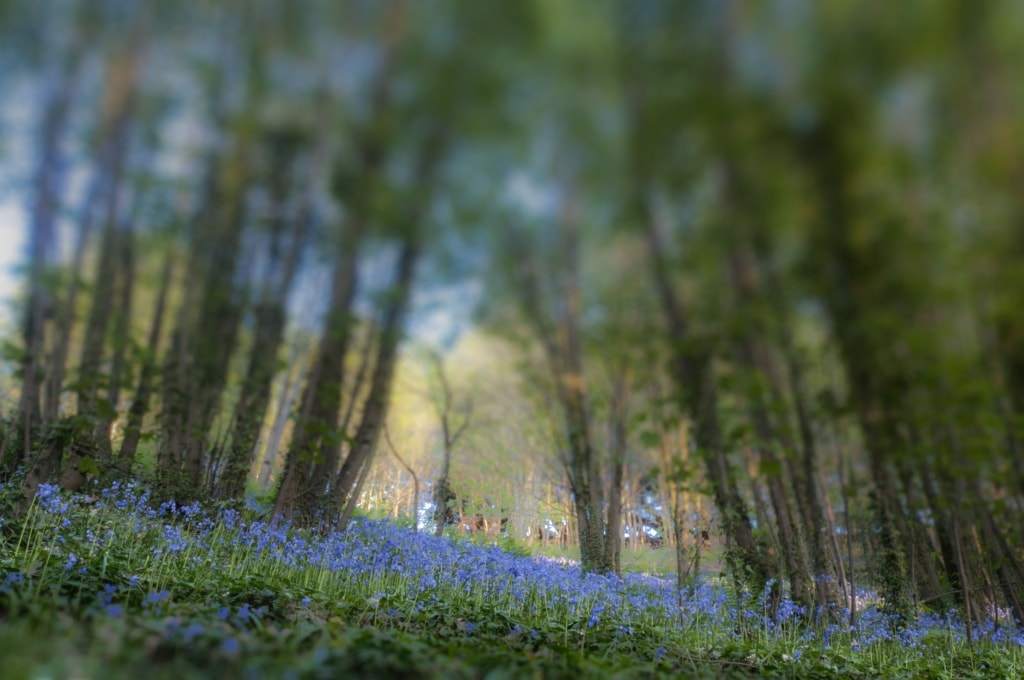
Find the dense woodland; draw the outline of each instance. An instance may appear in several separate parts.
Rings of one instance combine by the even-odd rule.
[[[20,291],[5,329],[0,481],[20,489],[13,512],[26,510],[43,482],[81,491],[93,479],[145,478],[162,500],[242,505],[248,496],[297,527],[343,532],[355,512],[389,515],[440,535],[447,525],[526,543],[576,545],[585,571],[618,571],[623,550],[674,550],[680,586],[700,573],[714,545],[731,580],[809,606],[856,608],[855,589],[874,588],[892,612],[959,607],[968,623],[1001,612],[1024,622],[1024,45],[1024,4],[1012,0],[526,1],[123,2],[116,0],[3,0],[0,4],[0,160],[6,201],[17,201],[28,233]]]

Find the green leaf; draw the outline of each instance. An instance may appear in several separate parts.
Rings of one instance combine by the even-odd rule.
[[[80,459],[77,465],[79,471],[86,475],[97,475],[100,473],[100,469],[94,458],[90,456],[85,456]]]
[[[776,477],[782,475],[782,466],[780,462],[776,460],[761,460],[758,465],[759,476]]]
[[[652,430],[645,430],[640,433],[639,437],[642,446],[649,449],[657,447],[661,442],[662,438],[660,433]]]
[[[96,414],[100,419],[107,420],[114,420],[117,416],[117,412],[110,400],[105,398],[102,398],[98,400],[96,408]]]

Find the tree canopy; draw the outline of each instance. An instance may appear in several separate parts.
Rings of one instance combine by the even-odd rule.
[[[681,586],[700,573],[701,553],[713,540],[730,577],[812,609],[846,602],[856,616],[855,588],[870,581],[897,617],[920,603],[961,606],[969,621],[1002,606],[1024,621],[1024,267],[1024,121],[1024,5],[1010,1],[909,0],[896,3],[725,0],[561,2],[458,1],[145,3],[7,0],[0,3],[0,158],[5,206],[19,206],[26,246],[20,256],[17,320],[3,338],[9,391],[0,445],[0,476],[18,487],[23,511],[44,482],[74,490],[91,480],[145,475],[166,500],[241,503],[248,492],[266,499],[273,513],[316,531],[344,530],[354,512],[385,512],[441,534],[448,525],[513,540],[578,546],[585,571],[620,571],[624,546],[671,545]]]

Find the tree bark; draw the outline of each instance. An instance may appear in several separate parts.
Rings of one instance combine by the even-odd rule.
[[[215,496],[221,499],[239,500],[243,496],[255,448],[270,400],[273,380],[277,370],[278,355],[284,338],[286,322],[286,301],[300,261],[308,219],[306,215],[295,216],[291,240],[286,253],[284,243],[287,200],[289,195],[290,168],[298,149],[293,147],[282,148],[276,147],[271,155],[272,176],[270,182],[272,219],[269,252],[268,276],[262,288],[255,312],[254,342],[239,397],[234,410],[231,440],[223,472],[215,487]]]
[[[673,344],[671,372],[679,392],[682,409],[691,419],[693,440],[704,463],[716,505],[722,517],[722,528],[729,542],[725,557],[734,574],[748,576],[755,591],[763,589],[773,572],[770,561],[755,541],[746,503],[739,492],[734,475],[722,445],[718,414],[717,394],[712,368],[713,355],[706,341],[693,337],[683,309],[670,279],[664,255],[665,249],[646,200],[640,198],[645,217],[644,221],[655,284],[667,322],[669,338]]]
[[[134,464],[137,448],[141,438],[144,419],[149,410],[149,403],[153,390],[158,366],[156,356],[162,334],[163,323],[168,295],[171,283],[175,260],[173,248],[169,248],[164,263],[161,275],[159,288],[147,339],[147,344],[143,351],[142,364],[132,403],[128,411],[123,439],[117,461],[130,467]]]
[[[22,464],[28,466],[22,481],[26,509],[34,497],[39,485],[53,478],[59,472],[61,451],[39,449],[34,455],[32,445],[42,424],[41,396],[44,373],[43,359],[46,346],[46,321],[51,312],[52,296],[45,278],[56,240],[56,221],[65,184],[65,169],[61,147],[68,125],[84,48],[84,36],[77,36],[53,75],[53,89],[46,92],[38,135],[38,163],[35,168],[29,217],[29,252],[28,297],[23,325],[24,353],[21,359],[21,387],[16,417],[16,425],[19,437],[15,441],[8,440],[0,462],[0,478],[7,482]]]
[[[398,350],[401,340],[406,310],[411,296],[413,278],[416,264],[421,252],[421,247],[414,227],[406,236],[401,249],[396,270],[396,279],[390,301],[382,317],[377,359],[370,385],[370,390],[364,405],[362,417],[349,453],[334,479],[333,490],[335,507],[344,511],[358,501],[358,491],[355,487],[362,468],[370,466],[386,418]],[[337,531],[344,531],[348,520],[338,522]]]
[[[339,437],[338,424],[344,363],[351,334],[351,309],[357,286],[357,267],[359,247],[363,232],[363,224],[355,223],[350,231],[341,254],[335,265],[330,300],[323,333],[311,367],[300,409],[293,433],[274,507],[274,514],[290,518],[298,503],[302,510],[301,522],[312,522],[311,513],[319,501],[310,478],[318,455],[323,456],[330,447],[337,445],[332,439]]]
[[[774,449],[782,439],[768,414],[767,395],[769,391],[766,384],[771,379],[764,371],[769,350],[759,338],[765,337],[766,329],[756,319],[756,291],[759,286],[758,278],[746,240],[740,234],[732,234],[734,243],[730,255],[730,273],[740,312],[747,317],[745,326],[737,343],[738,364],[744,368],[754,383],[748,397],[748,410],[758,444],[757,449],[778,528],[782,557],[790,583],[790,595],[794,602],[808,610],[812,609],[811,577],[802,539],[787,489],[785,475],[787,470]]]
[[[609,487],[605,547],[605,559],[617,574],[621,574],[622,516],[623,496],[623,478],[628,445],[627,436],[627,425],[629,413],[628,397],[631,384],[630,376],[626,370],[617,371],[613,379],[610,430],[611,478]]]
[[[435,403],[435,408],[442,427],[442,466],[440,474],[434,485],[433,501],[434,505],[435,537],[442,537],[444,528],[449,522],[452,512],[451,502],[455,500],[449,481],[453,448],[470,423],[470,414],[467,413],[461,424],[455,429],[452,420],[453,399],[451,389],[444,370],[443,361],[440,355],[432,353],[431,357],[441,389],[441,399],[439,404]]]
[[[293,406],[299,394],[305,373],[304,361],[301,348],[298,344],[293,351],[284,381],[280,388],[276,405],[274,417],[267,440],[259,470],[257,483],[260,489],[266,490],[269,484],[273,469]]]

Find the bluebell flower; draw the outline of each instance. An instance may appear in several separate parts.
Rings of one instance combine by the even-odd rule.
[[[169,598],[171,594],[166,590],[155,592],[150,592],[146,598],[145,603],[150,604],[157,604]]]
[[[193,623],[181,632],[185,643],[189,643],[198,637],[202,635],[205,631],[204,627],[199,623]]]
[[[223,640],[221,647],[222,653],[229,656],[234,656],[238,654],[240,650],[240,645],[237,639],[233,637],[228,637]]]

